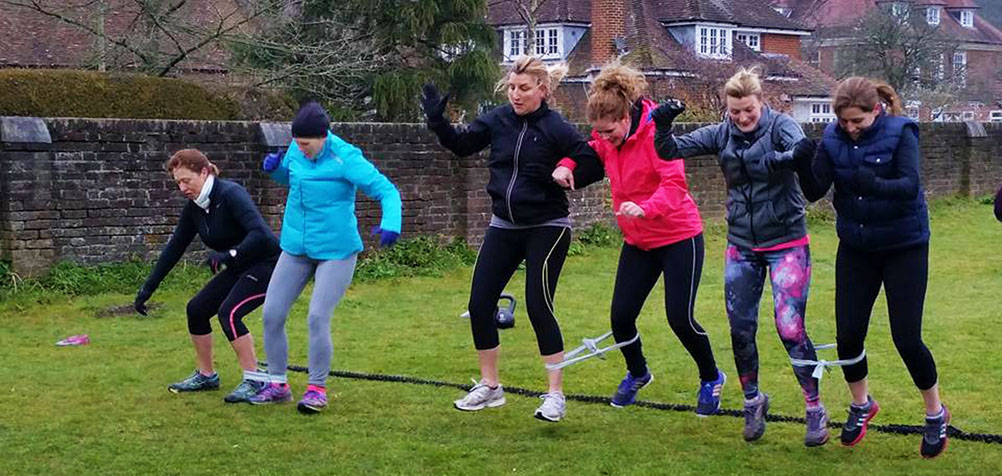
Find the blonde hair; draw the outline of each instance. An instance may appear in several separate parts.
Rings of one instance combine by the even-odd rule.
[[[644,74],[628,66],[616,62],[606,66],[595,79],[588,92],[587,115],[589,121],[593,122],[600,119],[609,119],[618,120],[628,115],[633,104],[641,98],[647,86]]]
[[[546,87],[546,98],[550,97],[568,71],[566,64],[561,63],[556,65],[548,66],[540,59],[534,56],[518,56],[501,79],[496,85],[496,89],[499,93],[507,88],[507,82],[512,74],[526,74],[536,79],[538,84]]]
[[[726,96],[741,99],[750,96],[756,96],[761,97],[762,93],[762,86],[761,86],[759,69],[755,67],[749,69],[742,67],[724,84],[724,92]]]
[[[857,107],[867,113],[871,112],[882,102],[887,105],[887,112],[892,115],[901,115],[903,111],[902,101],[894,89],[888,84],[862,77],[851,77],[844,80],[838,85],[834,94],[833,107],[836,115],[840,115],[843,110],[852,107]]]
[[[175,169],[183,167],[199,174],[203,169],[208,168],[211,174],[219,176],[220,172],[219,168],[208,159],[202,152],[197,149],[182,149],[173,154],[165,164],[165,168],[172,177]]]

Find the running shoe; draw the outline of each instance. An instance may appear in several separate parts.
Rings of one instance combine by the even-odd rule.
[[[754,441],[759,439],[763,436],[766,426],[766,422],[765,418],[768,412],[769,406],[769,396],[764,393],[759,393],[759,395],[753,399],[745,401],[743,412],[745,420],[745,425],[743,431],[743,436],[746,441]]]
[[[860,407],[853,405],[849,405],[849,415],[843,429],[841,436],[841,441],[844,446],[853,446],[858,443],[865,437],[869,421],[878,413],[880,408],[878,403],[868,395],[867,402],[864,406]]]
[[[558,392],[553,392],[541,395],[543,402],[536,410],[534,416],[538,419],[550,422],[558,422],[565,416],[566,410],[566,403],[564,395]]]
[[[482,379],[480,382],[476,382],[467,395],[460,399],[454,401],[455,408],[465,411],[477,411],[486,408],[500,407],[506,403],[503,388],[500,384],[494,388],[490,388]]]
[[[829,432],[827,427],[829,419],[826,409],[822,404],[816,407],[807,409],[806,414],[806,430],[804,443],[808,447],[815,447],[824,445],[829,439]]]
[[[327,399],[325,387],[310,384],[308,387],[302,398],[298,403],[298,412],[305,414],[313,414],[321,412],[327,405]]]
[[[696,410],[696,414],[701,417],[705,417],[717,413],[721,406],[721,396],[723,387],[726,381],[726,375],[718,369],[718,375],[716,379],[712,381],[705,381],[701,382]]]
[[[635,378],[628,371],[626,375],[619,385],[616,392],[610,402],[611,406],[619,408],[625,407],[633,404],[636,400],[636,396],[639,391],[653,381],[653,375],[648,371],[643,377]]]
[[[191,375],[184,379],[168,386],[168,390],[173,393],[191,392],[200,391],[215,390],[219,388],[220,384],[220,380],[217,372],[210,376],[206,376],[196,369]]]
[[[951,417],[950,413],[946,406],[942,405],[942,414],[936,417],[931,418],[927,416],[920,449],[921,455],[925,458],[934,458],[938,456],[946,450],[948,441],[947,432]]]
[[[274,383],[271,383],[261,388],[259,392],[250,398],[249,402],[256,405],[287,402],[292,400],[291,390],[287,384]]]
[[[224,397],[224,402],[229,403],[234,403],[249,402],[250,398],[257,394],[269,382],[255,381],[257,380],[244,379],[234,390]]]

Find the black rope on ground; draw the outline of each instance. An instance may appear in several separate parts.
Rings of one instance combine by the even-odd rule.
[[[473,385],[404,376],[366,373],[338,370],[331,370],[328,375],[340,378],[360,380],[403,383],[460,389],[468,392]],[[990,434],[968,433],[950,425],[947,432],[950,437],[958,440],[978,442],[989,444],[1002,444],[1002,435]],[[870,424],[867,429],[878,432],[903,435],[923,434],[924,426],[913,425],[889,424],[884,425]],[[694,412],[696,407],[690,405],[637,400],[635,406],[663,411]],[[608,405],[612,400],[608,397],[578,394],[565,395],[566,400],[587,403]],[[805,418],[772,414],[766,414],[766,420],[772,422],[807,424]],[[505,387],[505,392],[512,394],[533,398],[541,397],[545,393],[518,387]],[[743,411],[733,409],[721,409],[715,416],[726,416],[743,418]],[[289,365],[287,370],[299,373],[308,373],[307,366]],[[843,424],[829,421],[829,428],[840,428]],[[259,361],[259,366],[267,367],[267,363]]]

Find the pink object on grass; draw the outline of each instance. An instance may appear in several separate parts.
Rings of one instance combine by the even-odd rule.
[[[79,335],[74,335],[61,340],[56,343],[57,346],[76,346],[85,345],[89,344],[90,340],[88,334],[83,334]]]

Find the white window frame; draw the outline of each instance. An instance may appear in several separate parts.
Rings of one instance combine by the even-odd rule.
[[[512,29],[505,31],[503,49],[505,53],[504,56],[506,61],[512,61],[517,57],[524,54],[524,48],[523,46],[527,36],[527,30],[523,29]]]
[[[929,25],[935,26],[940,24],[941,18],[940,13],[940,8],[935,6],[931,6],[926,9],[926,20]]]
[[[969,28],[974,28],[974,14],[973,10],[968,9],[960,10],[960,15],[959,19],[962,26]]]
[[[1002,110],[992,110],[989,114],[989,121],[992,122],[1002,122]]]
[[[967,56],[966,51],[957,51],[953,53],[952,64],[954,77],[958,80],[962,87],[966,87],[967,81],[967,73],[966,69],[967,63]]]
[[[893,15],[899,17],[905,15],[907,12],[907,6],[902,2],[893,2],[891,10]]]
[[[810,104],[810,108],[809,122],[816,123],[826,123],[835,121],[836,117],[832,110],[832,106],[830,102],[814,102]]]
[[[718,26],[702,25],[695,26],[696,34],[696,52],[698,56],[716,59],[727,59],[731,58],[733,29]]]
[[[761,34],[757,33],[748,32],[742,31],[736,31],[735,34],[735,39],[743,43],[753,50],[759,52],[761,51]]]
[[[537,26],[534,38],[535,43],[529,51],[544,60],[563,60],[563,43],[564,29],[559,25]],[[526,54],[524,46],[527,39],[527,28],[516,29],[504,29],[503,42],[504,61],[513,61],[516,57]]]

